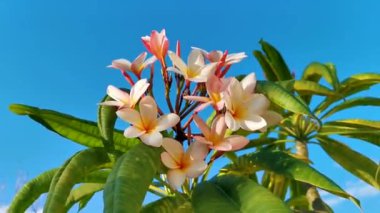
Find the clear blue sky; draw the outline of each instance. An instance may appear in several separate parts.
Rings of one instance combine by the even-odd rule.
[[[380,72],[380,17],[378,1],[307,1],[303,0],[275,1],[202,1],[198,0],[188,1],[181,0],[163,1],[53,1],[2,0],[0,4],[0,70],[2,74],[0,80],[1,94],[0,116],[2,120],[0,127],[1,140],[0,167],[0,206],[7,205],[13,196],[17,177],[24,176],[31,178],[48,169],[60,166],[63,162],[82,147],[72,143],[46,130],[26,117],[20,117],[12,114],[7,110],[10,103],[22,103],[60,111],[91,120],[96,120],[96,105],[104,94],[107,85],[126,86],[118,72],[104,68],[114,59],[123,57],[132,59],[144,50],[139,37],[149,34],[152,29],[166,28],[173,49],[175,41],[180,38],[184,52],[194,45],[208,50],[219,49],[227,49],[231,52],[244,51],[250,56],[230,72],[245,73],[255,71],[260,79],[263,78],[261,70],[251,54],[252,50],[259,48],[258,42],[262,37],[276,46],[283,54],[290,68],[299,76],[305,66],[311,61],[332,62],[336,64],[341,78],[360,72]],[[365,212],[372,212],[376,210],[376,201],[380,200],[379,193],[363,185],[321,153],[321,149],[313,148],[311,157],[317,168],[329,175],[343,187],[360,195]],[[349,144],[367,154],[375,160],[380,161],[380,151],[378,147],[369,146],[360,141],[349,140]],[[359,116],[369,119],[380,119],[380,111],[374,107],[341,116],[352,117]],[[351,203],[338,201],[327,195],[337,212],[358,212]],[[101,212],[97,202],[92,202],[86,212]],[[379,88],[375,88],[369,95],[379,96]]]

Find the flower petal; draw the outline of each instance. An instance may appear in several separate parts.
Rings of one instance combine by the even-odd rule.
[[[124,136],[128,138],[135,138],[140,136],[144,134],[145,134],[146,131],[140,129],[134,126],[131,126],[127,128],[124,132]]]
[[[246,138],[242,136],[238,135],[235,135],[231,136],[225,139],[225,141],[229,143],[232,147],[231,151],[242,149],[244,147],[249,143],[249,140]]]
[[[140,136],[141,141],[147,145],[155,147],[160,147],[162,145],[162,141],[163,137],[161,133],[159,132],[150,132],[150,133]]]
[[[233,131],[237,131],[240,127],[240,126],[236,121],[229,111],[228,110],[225,114],[225,120],[227,127]]]
[[[208,79],[210,75],[214,74],[215,70],[217,66],[217,63],[211,63],[206,65],[199,70],[198,75],[195,76],[189,79],[190,80],[194,82],[206,82]]]
[[[162,153],[161,154],[161,160],[162,162],[167,168],[172,169],[178,169],[180,167],[176,161],[172,158],[168,152],[164,152]]]
[[[130,96],[132,106],[133,105],[135,105],[148,88],[150,84],[148,83],[147,79],[142,79],[138,81],[137,81],[131,89]]]
[[[207,145],[211,145],[214,144],[210,141],[208,141],[205,137],[197,136],[195,136],[193,137],[196,142],[202,143]]]
[[[171,113],[162,116],[157,120],[157,124],[156,129],[158,131],[162,131],[174,126],[180,121],[180,117],[176,114],[175,113]]]
[[[123,103],[124,104],[129,104],[130,102],[130,96],[127,92],[123,91],[112,85],[109,85],[107,88],[107,95],[114,99],[115,100]]]
[[[232,149],[232,145],[226,141],[222,141],[224,142],[221,142],[213,146],[210,146],[210,148],[215,150],[222,151],[231,151]]]
[[[245,77],[241,82],[242,87],[244,91],[244,93],[249,94],[253,93],[256,85],[256,78],[255,73],[251,73]]]
[[[283,118],[280,114],[274,111],[269,110],[267,111],[262,114],[261,113],[261,117],[263,117],[267,123],[268,127],[269,126],[275,125],[280,123]]]
[[[117,60],[113,60],[111,65],[107,66],[107,67],[111,68],[118,69],[125,71],[130,70],[131,68],[131,62],[125,59],[115,59]]]
[[[106,102],[99,103],[99,105],[108,106],[115,106],[120,107],[124,105],[124,104],[118,101],[104,101]]]
[[[192,142],[189,147],[186,153],[192,160],[199,159],[204,160],[207,155],[209,151],[208,146],[206,144],[199,142]]]
[[[142,65],[146,58],[147,54],[147,52],[144,52],[142,53],[136,57],[132,63],[131,68],[135,67],[138,68]]]
[[[149,58],[143,63],[142,67],[143,66],[145,68],[150,65],[154,63],[157,59],[155,56],[153,56]]]
[[[267,124],[265,120],[265,119],[258,115],[250,114],[248,118],[245,118],[245,120],[241,120],[240,123],[241,128],[248,131],[255,131],[260,129],[268,125]]]
[[[186,170],[186,176],[190,178],[194,178],[199,176],[204,172],[207,167],[207,165],[203,160],[199,159],[192,161],[190,165]]]
[[[173,64],[173,66],[177,67],[186,78],[187,76],[187,67],[183,60],[173,52],[171,51],[169,51],[169,57],[171,60]]]
[[[194,121],[197,126],[201,131],[206,138],[209,138],[210,134],[210,130],[206,123],[196,114],[193,117]]]
[[[191,96],[185,95],[187,96],[183,96],[184,99],[192,101],[203,102],[207,102],[211,100],[207,97],[199,96]]]
[[[174,161],[178,163],[176,164],[180,164],[184,153],[182,145],[176,140],[171,138],[164,138],[162,142],[162,145],[163,147]]]
[[[175,189],[179,188],[184,182],[186,178],[186,176],[185,172],[179,169],[171,169],[173,170],[169,170],[167,174],[169,184]]]
[[[157,123],[157,112],[158,114],[156,102],[154,100],[151,96],[144,96],[141,100],[139,104],[140,110],[141,119],[143,123],[146,128],[154,128]]]
[[[270,103],[268,99],[262,94],[252,94],[248,103],[248,105],[249,109],[248,109],[250,113],[257,114],[261,114],[265,112],[268,108]]]
[[[196,70],[205,65],[203,56],[201,51],[196,49],[193,49],[190,53],[188,57],[188,65],[189,69],[194,70]]]
[[[133,109],[127,108],[122,108],[116,112],[117,116],[121,118],[121,119],[134,125],[135,126],[140,127],[138,128],[143,128],[142,123],[139,112]]]
[[[219,138],[224,138],[225,133],[227,128],[226,129],[225,118],[223,115],[217,115],[219,116],[215,117],[213,123],[212,122],[211,133],[212,135],[216,135]]]

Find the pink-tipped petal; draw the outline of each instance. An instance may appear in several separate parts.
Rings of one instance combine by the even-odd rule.
[[[197,136],[195,136],[193,137],[196,142],[202,143],[207,145],[211,145],[214,144],[210,141],[208,141],[205,137]]]
[[[241,82],[242,87],[244,91],[244,93],[249,94],[253,93],[256,85],[256,78],[255,73],[251,73],[245,77]]]
[[[164,138],[162,142],[162,146],[167,152],[173,160],[178,163],[179,165],[182,160],[184,153],[182,145],[176,140],[171,138]]]
[[[157,132],[150,132],[152,133],[145,134],[141,136],[140,137],[141,141],[147,145],[155,147],[159,147],[163,144],[162,143],[163,138],[161,133]]]
[[[143,66],[144,68],[154,63],[157,59],[155,56],[153,56],[149,58],[143,63]]]
[[[176,114],[175,113],[171,113],[161,116],[157,121],[157,125],[156,127],[157,131],[162,131],[174,126],[180,121],[180,117]]]
[[[124,136],[127,138],[134,138],[139,137],[144,134],[145,134],[146,131],[144,130],[142,130],[134,126],[131,126],[127,128],[124,132]]]
[[[132,63],[132,66],[138,67],[137,68],[141,66],[145,60],[147,55],[147,52],[144,52],[142,53],[136,57]]]
[[[107,95],[114,99],[115,100],[121,102],[125,104],[130,103],[130,97],[128,93],[123,91],[112,85],[109,85],[107,88]]]
[[[210,101],[205,103],[204,103],[200,105],[196,108],[194,110],[195,113],[197,113],[204,109],[213,103]]]
[[[162,162],[167,168],[172,169],[176,169],[180,168],[180,165],[172,158],[168,152],[164,152],[162,153],[161,154],[161,160]]]
[[[214,118],[214,120],[212,124],[211,130],[211,134],[215,135],[219,138],[224,138],[224,137],[226,130],[225,117],[222,115],[218,115],[218,116]]]
[[[235,135],[231,136],[225,139],[225,141],[229,143],[232,147],[231,151],[242,149],[244,147],[249,143],[249,140],[246,138],[242,136],[238,135]]]
[[[144,96],[141,100],[139,104],[140,113],[142,121],[146,127],[150,126],[150,124],[155,125],[156,125],[157,118],[157,114],[158,112],[156,103],[152,97],[150,96]]]
[[[197,126],[201,131],[206,138],[210,138],[209,137],[211,133],[210,134],[210,129],[207,125],[199,116],[195,114],[193,117],[194,120]]]
[[[233,117],[229,111],[227,111],[225,115],[225,120],[227,127],[233,131],[237,131],[240,127],[240,126]]]
[[[141,118],[140,117],[140,113],[137,111],[133,109],[127,108],[122,108],[116,112],[117,116],[121,118],[123,120],[127,122],[132,124],[137,127],[142,128]]]
[[[195,142],[191,143],[186,153],[186,155],[187,153],[192,160],[198,159],[203,160],[204,160],[207,155],[209,151],[208,146],[206,144],[198,142]]]
[[[185,172],[179,169],[172,169],[174,170],[169,170],[167,174],[169,185],[175,189],[179,188],[184,182],[186,178],[186,176]]]
[[[131,69],[131,62],[125,59],[115,59],[117,60],[113,60],[111,65],[108,66],[108,67],[116,69],[120,69],[121,70],[126,71]]]
[[[138,81],[137,81],[131,89],[130,95],[131,101],[133,105],[137,103],[138,101],[148,88],[150,84],[148,83],[147,79],[142,79]]]
[[[199,176],[204,172],[207,167],[207,165],[203,160],[199,159],[192,161],[190,166],[187,168],[186,172],[186,176],[190,178],[195,178]]]
[[[222,141],[224,142],[221,142],[215,145],[210,147],[212,149],[220,151],[231,151],[232,149],[232,145],[226,141]]]
[[[205,103],[203,102],[208,102],[211,100],[207,97],[199,96],[183,96],[184,99],[192,101],[202,102]]]

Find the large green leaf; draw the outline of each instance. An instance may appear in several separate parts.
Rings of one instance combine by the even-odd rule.
[[[103,147],[102,137],[100,133],[98,128],[97,123],[81,119],[65,114],[51,110],[41,109],[35,107],[24,105],[16,104],[10,105],[10,110],[15,113],[19,115],[27,115],[31,118],[44,126],[48,129],[66,138],[85,146],[94,148],[97,147]],[[113,135],[113,139],[115,144],[115,149],[125,152],[138,143],[139,143],[137,139],[128,139],[124,137],[122,131],[114,131]]]
[[[379,146],[380,146],[380,122],[376,121],[372,121],[357,119],[351,119],[347,120],[343,120],[331,122],[326,122],[323,126],[318,133],[318,135],[323,136],[338,134],[347,137],[359,139],[373,144]]]
[[[104,212],[110,212],[114,213],[123,212],[139,212],[146,193],[154,177],[160,166],[160,157],[159,157],[161,150],[160,148],[151,147],[144,144],[140,143],[119,158],[110,175],[106,183],[103,196],[105,207]]]
[[[295,113],[305,114],[314,117],[314,116],[310,111],[308,107],[301,101],[285,89],[279,85],[273,82],[267,81],[257,81],[256,92],[265,94],[268,99],[272,102],[285,109]]]
[[[323,149],[327,152],[332,159],[333,159],[344,168],[351,173],[371,185],[380,190],[380,177],[376,177],[379,167],[375,162],[360,153],[353,150],[346,145],[330,138],[324,137],[320,137],[317,139],[321,142],[320,144]]]
[[[53,169],[43,173],[37,177],[33,179],[26,184],[21,189],[16,195],[13,200],[8,210],[8,213],[14,213],[25,212],[29,206],[30,206],[39,198],[41,194],[45,193],[49,190],[50,184],[54,176],[58,170],[59,169]]]
[[[268,43],[263,40],[260,40],[260,43],[265,54],[273,69],[273,71],[277,77],[277,79],[281,81],[284,80],[289,80],[293,78],[290,72],[288,67],[285,62],[278,50],[275,49],[272,45]]]
[[[65,212],[65,204],[68,197],[73,186],[78,182],[84,177],[94,171],[95,171],[103,165],[109,162],[109,159],[107,154],[104,150],[93,148],[79,152],[69,159],[61,169],[57,172],[52,181],[44,208],[44,212]]]
[[[104,184],[98,183],[85,183],[76,188],[71,191],[67,199],[65,207],[67,212],[74,204],[75,204],[82,201],[83,200],[88,201],[87,197],[88,198],[91,198],[95,193],[102,190],[104,186]],[[81,205],[79,209],[80,211],[86,205]]]
[[[281,85],[286,88],[288,88],[292,91],[296,91],[301,95],[313,95],[332,96],[336,96],[335,92],[324,86],[318,83],[312,81],[302,80],[287,80],[289,81],[285,81],[277,82]]]
[[[113,152],[114,150],[114,144],[113,139],[114,127],[117,117],[116,112],[118,107],[112,106],[99,105],[98,110],[98,127],[103,140],[103,144],[105,148],[109,151]],[[112,98],[107,95],[102,99],[101,103],[102,102],[114,100]]]
[[[380,106],[380,98],[370,97],[358,97],[360,98],[355,98],[348,100],[345,101],[335,106],[329,110],[322,116],[321,115],[321,119],[326,118],[332,115],[337,112],[347,109],[355,107],[368,106]]]
[[[186,199],[182,197],[177,196],[175,197],[166,197],[162,198],[143,207],[141,213],[189,213],[193,213],[194,211],[190,202]]]
[[[338,89],[339,82],[336,74],[335,69],[329,69],[334,67],[330,64],[324,64],[317,62],[313,62],[306,67],[303,73],[302,79],[315,82],[319,82],[322,77],[335,89]]]
[[[256,58],[260,64],[263,70],[265,76],[267,80],[272,81],[277,81],[278,79],[274,71],[274,69],[266,57],[262,52],[258,51],[254,51],[253,53]]]
[[[281,151],[265,150],[263,149],[255,153],[248,155],[254,164],[260,167],[273,172],[280,175],[284,175],[289,178],[310,184],[337,195],[352,200],[356,205],[360,206],[359,201],[347,193],[333,181],[307,164],[307,163],[301,160],[294,158],[287,154]]]
[[[229,175],[224,175],[214,178],[210,181],[204,182],[198,185],[193,192],[192,197],[192,201],[195,212],[203,213],[224,212],[238,213],[285,212],[291,212],[281,200],[265,188],[250,179],[243,176]]]

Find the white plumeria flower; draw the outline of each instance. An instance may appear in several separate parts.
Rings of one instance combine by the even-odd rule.
[[[215,50],[210,52],[206,52],[208,51],[196,47],[192,47],[192,49],[201,51],[204,57],[208,59],[211,62],[218,62],[222,59],[223,55],[223,52],[219,50]],[[235,63],[239,63],[242,60],[248,56],[244,53],[246,52],[238,52],[240,53],[235,53],[229,54],[227,55],[225,60],[224,65],[230,65]]]
[[[151,57],[146,60],[147,52],[144,52],[137,56],[133,62],[128,61],[130,60],[123,59],[119,59],[113,60],[111,65],[107,66],[108,67],[122,70],[123,71],[130,71],[134,73],[137,76],[141,77],[141,72],[148,66],[156,61],[156,57],[154,56]]]
[[[192,50],[188,57],[188,62],[187,66],[186,63],[178,56],[173,52],[169,50],[169,57],[173,63],[173,67],[169,67],[167,71],[172,71],[177,73],[183,75],[186,80],[196,82],[206,82],[209,76],[214,73],[217,65],[217,63],[215,63],[205,64],[204,58],[199,50]]]
[[[131,87],[130,94],[126,92],[117,88],[117,87],[110,85],[107,88],[107,95],[114,99],[114,101],[106,101],[100,104],[102,105],[115,106],[116,106],[120,109],[125,108],[134,108],[138,101],[148,88],[150,84],[147,81],[147,79],[142,79],[138,81]]]
[[[269,102],[265,96],[261,94],[253,93],[256,83],[255,77],[253,73],[245,77],[241,82],[240,82],[234,78],[231,81],[227,90],[223,95],[223,99],[224,99],[227,110],[225,116],[226,125],[233,131],[235,131],[241,128],[248,131],[253,131],[261,129],[267,126],[267,122],[261,115],[265,113],[269,107]]]
[[[132,109],[128,108],[124,108],[117,111],[117,115],[122,119],[132,125],[124,131],[124,136],[128,138],[134,138],[139,137],[142,142],[150,146],[159,147],[161,146],[163,137],[160,132],[165,130],[176,125],[180,121],[180,117],[174,113],[167,114],[157,118],[158,112],[156,103],[151,96],[145,96],[140,100],[139,105],[139,111]]]
[[[206,145],[201,143],[195,142],[191,143],[191,144],[185,153],[183,147],[179,142],[171,138],[164,138],[162,145],[166,152],[161,153],[161,159],[164,165],[169,168],[167,175],[169,184],[175,189],[180,187],[185,181],[186,177],[190,178],[194,178],[200,176],[204,172],[207,167],[207,165],[204,160],[208,153],[208,149]]]
[[[194,101],[203,102],[200,106],[195,109],[195,112],[198,112],[203,109],[209,105],[213,105],[215,109],[220,110],[224,107],[224,102],[222,98],[222,94],[227,88],[230,82],[231,78],[225,79],[227,78],[219,78],[213,74],[212,73],[206,83],[206,87],[209,97],[199,96],[184,96],[184,99]]]
[[[248,144],[248,139],[242,136],[238,135],[232,135],[225,138],[227,127],[225,123],[225,117],[222,115],[218,115],[214,120],[210,129],[207,125],[198,115],[194,115],[194,120],[198,128],[200,129],[204,136],[194,136],[194,139],[198,142],[206,144],[211,149],[222,151],[231,151],[238,150],[242,148]]]

